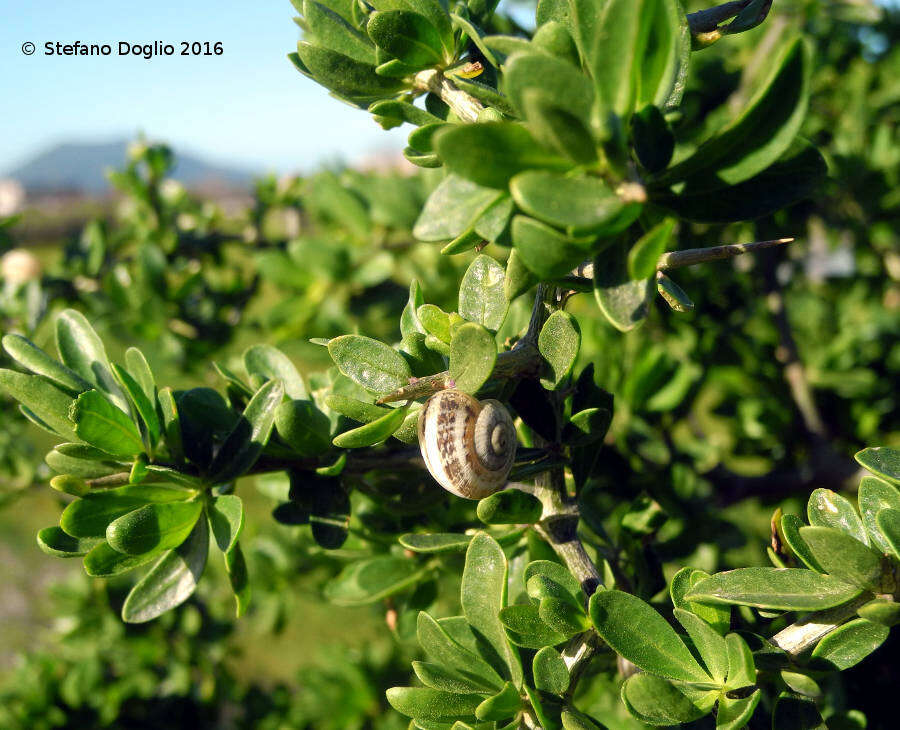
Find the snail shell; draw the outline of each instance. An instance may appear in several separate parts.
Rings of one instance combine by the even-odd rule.
[[[455,389],[447,389],[434,394],[426,402],[419,416],[418,433],[421,452],[429,472],[442,487],[458,496],[469,499],[481,499],[501,489],[506,483],[516,452],[516,431],[510,414],[498,400],[486,400],[481,402],[469,395]]]

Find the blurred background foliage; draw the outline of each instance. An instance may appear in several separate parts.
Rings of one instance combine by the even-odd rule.
[[[695,55],[676,133],[687,144],[730,116],[788,29],[801,27],[815,46],[813,93],[804,131],[828,159],[830,177],[819,197],[748,225],[682,225],[677,235],[680,248],[794,236],[797,242],[762,255],[679,270],[674,277],[697,305],[687,314],[656,306],[643,327],[624,335],[605,324],[591,297],[578,294],[571,305],[583,329],[582,365],[593,362],[597,383],[615,396],[615,417],[585,497],[585,518],[629,534],[635,546],[626,559],[652,596],[681,564],[708,570],[763,563],[773,507],[800,508],[812,488],[855,484],[851,454],[869,444],[900,446],[900,10],[864,0],[781,0],[765,25]],[[56,519],[62,499],[45,489],[49,472],[40,459],[49,445],[5,400],[0,407],[0,555],[6,572],[0,638],[0,726],[5,728],[193,726],[231,728],[402,728],[405,721],[387,708],[383,689],[408,682],[415,609],[437,601],[445,615],[456,610],[457,586],[428,584],[433,594],[359,608],[334,607],[322,597],[323,585],[366,546],[353,534],[340,550],[325,552],[301,528],[276,524],[269,515],[287,486],[269,477],[241,487],[249,515],[247,549],[254,595],[250,616],[235,622],[225,579],[208,581],[188,603],[147,626],[124,625],[117,616],[129,582],[97,582],[37,552],[33,532]],[[241,350],[255,341],[278,345],[307,373],[328,366],[327,352],[308,339],[355,331],[390,340],[414,278],[432,302],[451,311],[468,256],[441,257],[435,245],[415,243],[411,230],[426,197],[443,176],[441,170],[375,173],[333,168],[305,178],[257,180],[250,208],[229,216],[172,180],[169,148],[141,141],[110,180],[118,191],[116,209],[67,240],[19,240],[16,219],[0,222],[2,328],[48,343],[52,314],[71,306],[83,311],[102,334],[115,360],[129,344],[142,347],[161,379],[184,387],[216,383],[212,360],[237,369]],[[876,699],[891,683],[897,639],[827,688],[829,727],[889,728]],[[613,728],[637,728],[600,674],[579,686],[578,704]],[[354,514],[365,520],[366,504],[354,505]]]

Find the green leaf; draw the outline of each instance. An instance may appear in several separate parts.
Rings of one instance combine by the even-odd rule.
[[[507,231],[514,207],[512,199],[507,195],[501,195],[475,222],[474,232],[482,239],[489,242],[497,242]]]
[[[665,193],[655,189],[651,194],[653,202],[676,212],[682,217],[692,221],[718,223],[751,220],[765,216],[810,196],[815,192],[827,174],[827,166],[822,156],[812,145],[798,137],[793,145],[773,164],[762,172],[746,181],[710,193],[705,175],[700,175],[686,182],[677,194]]]
[[[56,343],[60,358],[64,364],[79,376],[105,393],[122,409],[128,408],[111,373],[109,362],[103,343],[86,318],[81,313],[68,308],[58,315],[56,321]]]
[[[449,343],[451,339],[451,316],[436,306],[429,304],[424,304],[418,308],[417,313],[419,318],[427,332],[443,342]]]
[[[753,715],[762,695],[761,690],[756,690],[751,695],[741,698],[732,698],[723,694],[719,699],[716,717],[716,730],[740,730],[745,727]]]
[[[508,258],[505,275],[504,290],[506,298],[510,301],[525,293],[538,282],[537,278],[524,264],[518,249],[512,249]]]
[[[488,662],[478,654],[471,651],[453,639],[442,626],[424,611],[417,615],[417,638],[420,645],[430,659],[460,680],[477,687],[477,691],[495,693],[504,687],[504,681]]]
[[[646,316],[653,293],[653,279],[634,280],[629,277],[627,267],[627,257],[624,247],[617,244],[594,259],[594,288],[595,298],[602,312],[613,326],[620,331],[626,332],[638,326]]]
[[[51,469],[62,474],[88,479],[104,476],[123,471],[125,467],[120,463],[114,461],[106,454],[85,444],[77,443],[62,443],[46,454],[45,461]]]
[[[458,125],[440,133],[435,142],[438,152],[451,172],[485,187],[505,189],[510,179],[519,173],[532,168],[555,170],[567,170],[571,164],[559,157],[542,149],[527,130],[520,125],[504,122]]]
[[[724,635],[730,628],[731,606],[712,605],[692,602],[687,600],[683,597],[698,583],[710,575],[700,570],[685,567],[679,570],[673,578],[670,585],[670,594],[673,606],[687,610],[701,618],[713,627],[720,635]]]
[[[661,271],[657,271],[657,290],[673,311],[680,312],[686,312],[693,309],[694,305],[687,293],[667,275]]]
[[[658,261],[669,245],[675,226],[676,220],[668,218],[655,226],[641,237],[630,249],[628,255],[628,273],[631,279],[638,280],[650,278],[656,274]]]
[[[804,564],[810,569],[820,573],[826,572],[819,564],[812,552],[801,536],[799,530],[806,525],[797,515],[785,514],[782,518],[781,523],[782,533],[785,541],[792,551],[800,560]]]
[[[519,692],[511,682],[506,682],[500,691],[484,700],[475,710],[476,717],[483,721],[501,721],[513,717],[522,708],[522,702]]]
[[[557,173],[538,170],[519,173],[510,181],[510,191],[519,208],[528,214],[546,223],[565,229],[574,234],[602,233],[616,218],[625,204],[602,179],[590,176],[571,177]]]
[[[561,714],[561,721],[564,730],[605,730],[605,726],[600,725],[597,721],[573,707],[569,706],[564,708]]]
[[[582,262],[588,254],[583,247],[553,228],[527,216],[515,215],[512,221],[511,233],[514,246],[524,265],[542,280],[561,278],[571,273],[572,269]]]
[[[451,533],[410,533],[399,536],[398,540],[403,547],[414,552],[428,554],[463,552],[466,550],[471,539],[470,535]]]
[[[39,531],[37,535],[37,542],[40,549],[49,555],[63,558],[84,556],[101,541],[97,538],[75,538],[63,531],[60,527],[52,526]]]
[[[392,118],[418,126],[440,122],[444,120],[408,102],[390,99],[374,102],[367,110],[374,115]]]
[[[156,403],[157,390],[154,376],[148,362],[142,352],[138,349],[134,347],[129,347],[125,353],[125,362],[129,373],[139,385],[147,399],[152,403]]]
[[[279,405],[275,412],[275,427],[280,437],[300,456],[309,457],[320,455],[330,449],[330,436],[331,426],[328,417],[318,409],[311,400],[290,400]]]
[[[855,455],[856,461],[862,466],[873,474],[886,480],[896,486],[900,487],[900,450],[887,447],[875,447],[862,450]]]
[[[900,624],[900,603],[888,599],[881,598],[870,601],[856,610],[859,616],[875,623],[890,627]]]
[[[69,440],[77,440],[72,423],[67,416],[73,400],[68,394],[37,376],[23,374],[12,370],[0,369],[0,388],[26,408],[55,433]]]
[[[486,524],[533,524],[540,520],[543,507],[540,501],[534,496],[518,489],[506,489],[495,493],[479,501],[476,509],[478,518]]]
[[[2,339],[2,345],[11,358],[30,371],[47,379],[54,385],[74,395],[81,393],[92,388],[91,384],[72,370],[59,363],[25,337],[15,334],[7,334]]]
[[[770,64],[771,72],[742,113],[718,133],[699,147],[689,158],[669,169],[665,176],[665,180],[680,180],[694,175],[699,186],[705,186],[706,190],[741,183],[750,179],[767,169],[789,150],[797,135],[806,113],[809,91],[810,53],[800,36],[782,45],[778,57]]]
[[[174,502],[159,504],[148,504],[114,520],[108,526],[105,534],[110,547],[122,553],[133,555],[140,555],[148,552],[175,548],[187,538],[202,513],[203,507],[200,501]]]
[[[424,334],[425,330],[418,318],[417,309],[424,304],[424,299],[421,287],[415,278],[410,282],[408,301],[401,314],[401,322],[400,320],[401,333],[404,339],[415,334]]]
[[[642,166],[651,173],[659,172],[665,169],[671,160],[675,145],[675,138],[662,113],[658,107],[650,105],[633,115],[631,129],[635,155]]]
[[[539,599],[538,613],[542,621],[548,626],[568,639],[589,629],[591,625],[582,607],[574,605],[566,598],[560,598],[550,596]]]
[[[149,444],[151,448],[155,447],[161,435],[161,425],[157,413],[155,400],[149,400],[143,389],[127,371],[117,365],[113,364],[112,369],[130,401],[146,427],[149,440]]]
[[[184,461],[184,456],[180,418],[171,388],[167,387],[158,391],[158,400],[163,420],[162,426],[166,444],[171,456],[177,462]]]
[[[814,701],[787,693],[781,693],[775,703],[772,713],[772,730],[828,730],[828,726],[823,720]]]
[[[583,74],[580,69],[562,59],[542,53],[515,53],[508,60],[503,69],[503,89],[523,117],[531,121],[527,113],[525,98],[530,93],[539,93],[544,101],[569,112],[576,123],[580,122],[583,127],[587,127],[590,123],[594,92],[590,79]]]
[[[137,555],[127,555],[111,548],[106,541],[102,541],[93,548],[84,558],[84,566],[86,574],[93,577],[109,577],[125,573],[159,558],[163,551],[153,551]]]
[[[674,725],[691,722],[704,716],[708,712],[698,706],[665,679],[641,672],[628,678],[622,686],[621,693],[622,700],[631,715],[643,722],[653,725]]]
[[[728,660],[729,656],[725,640],[706,622],[691,612],[676,607],[673,612],[674,616],[684,628],[690,637],[709,673],[718,683],[724,683],[728,670]]]
[[[254,345],[246,350],[243,355],[243,362],[249,376],[251,385],[256,390],[269,380],[281,380],[284,386],[284,393],[293,400],[303,400],[309,397],[303,380],[293,363],[286,355],[276,348],[268,345]]]
[[[785,670],[779,670],[779,676],[792,691],[805,696],[815,698],[820,698],[823,694],[820,686],[809,676],[800,672],[796,672]]]
[[[678,0],[644,0],[641,18],[643,39],[640,60],[640,74],[636,81],[636,107],[641,108],[646,104],[653,104],[659,108],[677,106],[683,94],[691,52],[691,33],[682,3]]]
[[[799,527],[800,535],[826,573],[838,579],[861,588],[878,590],[881,582],[881,555],[840,530],[827,527],[813,526]]]
[[[71,420],[75,422],[75,432],[79,438],[93,446],[113,456],[127,459],[144,452],[144,447],[140,434],[132,420],[98,391],[90,390],[78,396],[71,408]]]
[[[241,417],[224,441],[209,468],[213,481],[220,484],[235,479],[252,467],[268,442],[275,420],[275,411],[284,398],[284,386],[280,380],[270,380],[261,386],[245,408]]]
[[[536,560],[531,562],[526,566],[523,577],[529,596],[534,599],[539,599],[552,596],[565,599],[574,606],[584,607],[586,600],[583,590],[577,579],[570,573],[566,567],[556,562],[545,560]]]
[[[427,200],[413,229],[413,235],[420,241],[441,241],[454,239],[473,227],[480,216],[502,196],[498,191],[483,187],[456,175],[450,174],[436,187]]]
[[[376,63],[375,48],[364,35],[354,28],[343,18],[329,8],[311,0],[304,0],[303,5],[303,16],[308,29],[307,38],[318,45],[332,49],[360,62],[373,65]]]
[[[900,510],[892,509],[882,509],[876,516],[876,524],[887,542],[890,546],[895,557],[900,561]]]
[[[550,377],[540,379],[546,389],[554,390],[559,387],[570,374],[579,353],[581,342],[581,335],[577,320],[568,313],[561,311],[556,311],[548,317],[539,334],[538,341],[538,348],[550,372]]]
[[[197,520],[193,530],[187,539],[179,547],[165,553],[147,574],[136,584],[127,597],[122,608],[122,618],[127,623],[141,623],[149,621],[184,602],[193,594],[205,567],[209,546],[209,535],[206,520]]]
[[[224,553],[228,553],[233,549],[241,534],[244,522],[243,502],[240,497],[230,494],[216,496],[209,505],[208,517],[212,534],[219,549]]]
[[[533,658],[533,675],[536,689],[554,694],[563,694],[567,691],[569,684],[569,672],[561,655],[553,647],[543,647]]]
[[[401,10],[372,13],[369,17],[366,29],[369,36],[379,48],[408,65],[418,67],[435,65],[442,62],[444,51],[441,38],[437,28],[423,16],[417,13]]]
[[[453,335],[450,345],[449,373],[457,389],[467,393],[474,394],[483,386],[493,371],[497,358],[497,346],[493,335],[484,326],[469,322],[460,326]]]
[[[333,444],[340,448],[359,448],[374,445],[384,441],[400,428],[407,414],[407,407],[402,407],[390,410],[382,416],[364,425],[340,434],[333,439]]]
[[[732,691],[756,684],[756,670],[752,652],[744,639],[736,633],[728,633],[725,638],[725,642],[727,649],[727,681],[725,685],[727,690]]]
[[[389,704],[400,713],[424,721],[451,722],[460,717],[474,717],[475,709],[483,701],[483,696],[476,694],[459,694],[426,688],[406,687],[394,687],[387,690],[386,695]]]
[[[88,537],[105,538],[107,526],[114,520],[152,502],[162,503],[182,501],[191,498],[196,493],[179,487],[138,485],[121,487],[89,493],[68,505],[60,517],[60,526],[65,532],[74,537]]]
[[[507,582],[507,560],[500,545],[486,533],[478,532],[473,538],[467,551],[461,586],[461,602],[464,615],[473,628],[482,634],[508,667],[509,678],[518,688],[522,682],[522,670],[517,651],[509,644],[503,625],[498,617],[502,608],[506,606]]]
[[[554,646],[562,643],[567,639],[566,635],[549,626],[541,619],[538,607],[531,605],[514,605],[503,608],[499,613],[499,617],[509,639],[516,645],[526,648],[539,649],[545,646]]]
[[[685,596],[689,600],[709,603],[745,605],[774,610],[819,610],[843,604],[859,594],[861,589],[829,576],[802,569],[752,568],[742,568],[716,574],[697,583]]]
[[[861,520],[851,503],[845,498],[831,490],[819,488],[813,491],[809,499],[807,507],[807,516],[811,525],[816,526],[830,527],[841,531],[868,546],[868,536]]]
[[[347,606],[354,606],[372,603],[405,590],[422,580],[428,572],[427,568],[417,561],[406,558],[390,556],[380,556],[359,561],[348,565],[334,578],[327,583],[324,590],[325,597],[336,605]]]
[[[863,618],[858,618],[844,624],[828,634],[817,644],[811,655],[811,666],[832,671],[843,671],[857,664],[874,651],[886,640],[890,631],[888,627],[869,621]]]
[[[403,88],[403,81],[376,75],[374,66],[357,61],[333,50],[301,41],[298,45],[298,58],[317,81],[339,95],[350,99],[369,102],[389,96]]]
[[[246,563],[240,543],[235,543],[229,551],[224,553],[225,564],[232,590],[235,596],[236,608],[236,617],[240,618],[245,612],[250,600],[251,591]]]
[[[412,661],[412,667],[417,676],[426,687],[438,690],[460,694],[485,691],[480,684],[463,678],[440,665],[428,662]]]
[[[891,553],[891,545],[881,533],[876,522],[877,513],[882,509],[888,508],[900,511],[900,491],[889,483],[876,477],[864,476],[860,482],[858,492],[858,502],[862,520],[873,545],[877,547],[883,553]]]
[[[408,384],[411,373],[408,363],[400,354],[388,346],[376,340],[358,335],[345,335],[329,340],[328,351],[341,373],[371,392],[382,395],[387,394]]]
[[[603,590],[595,593],[591,598],[589,606],[590,617],[597,631],[611,648],[640,668],[646,671],[673,679],[691,682],[709,682],[710,678],[697,662],[676,632],[653,608],[637,597],[617,590]]]
[[[490,256],[479,255],[470,264],[460,284],[458,307],[459,314],[468,321],[478,324],[494,332],[501,328],[509,305],[504,293],[505,274],[502,266]]]
[[[643,2],[639,0],[573,0],[570,4],[576,40],[585,63],[593,78],[601,102],[604,107],[623,117],[633,109],[641,52],[641,15]]]

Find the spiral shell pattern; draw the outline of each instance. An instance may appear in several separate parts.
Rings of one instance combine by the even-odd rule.
[[[419,416],[418,429],[420,448],[429,472],[442,487],[458,496],[469,499],[481,499],[501,489],[506,483],[516,452],[516,432],[511,418],[505,407],[496,400],[480,401],[458,390],[448,389],[435,394],[425,404]]]

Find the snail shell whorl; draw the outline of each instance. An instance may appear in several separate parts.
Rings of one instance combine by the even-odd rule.
[[[504,406],[496,400],[479,401],[461,391],[449,389],[438,392],[427,400],[420,414],[418,428],[420,448],[428,470],[441,486],[458,496],[469,499],[481,499],[501,489],[506,483],[516,452],[516,432],[512,419]]]

